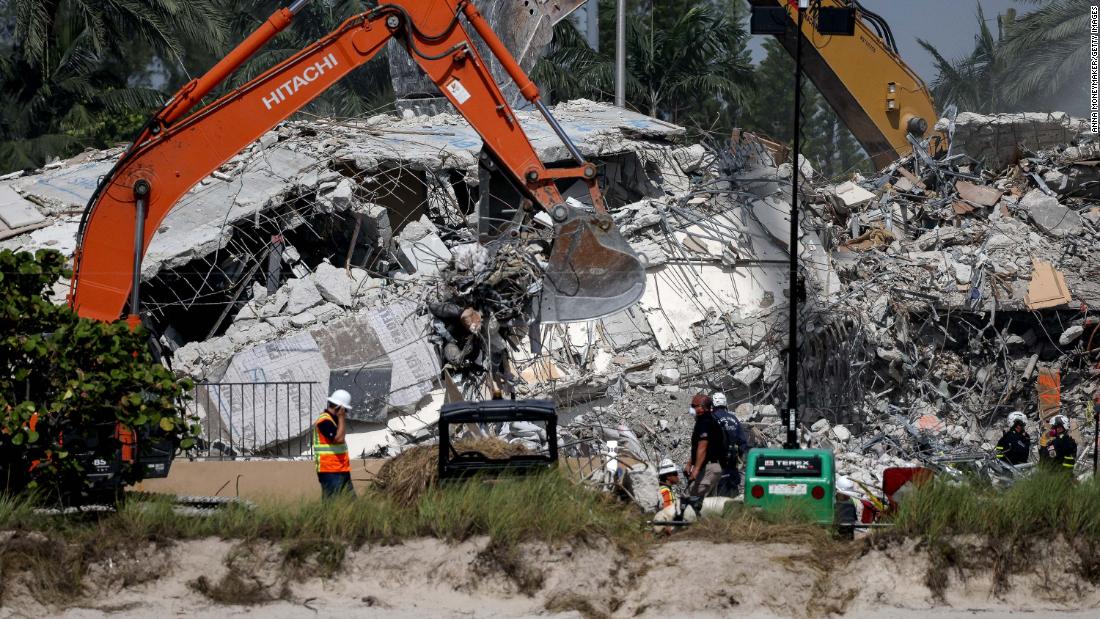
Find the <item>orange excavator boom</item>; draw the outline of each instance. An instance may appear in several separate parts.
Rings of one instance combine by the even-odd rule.
[[[596,181],[596,168],[584,158],[540,99],[540,93],[469,0],[392,0],[346,20],[341,26],[297,54],[197,111],[199,103],[263,46],[288,26],[310,0],[299,0],[277,11],[257,30],[202,77],[185,85],[149,122],[98,187],[85,212],[80,229],[69,301],[79,316],[108,321],[118,320],[127,306],[132,324],[139,322],[140,261],[160,223],[184,193],[257,138],[303,107],[355,68],[373,58],[393,36],[399,38],[427,75],[480,135],[484,143],[535,206],[549,212],[554,226],[554,244],[545,273],[541,304],[541,320],[555,322],[590,319],[616,312],[639,299],[644,288],[644,268],[613,224]],[[536,107],[565,144],[575,163],[572,167],[547,168],[537,154],[471,40],[463,21],[475,30],[518,85],[523,96]],[[593,209],[589,211],[567,205],[555,185],[555,179],[577,179],[588,184]]]

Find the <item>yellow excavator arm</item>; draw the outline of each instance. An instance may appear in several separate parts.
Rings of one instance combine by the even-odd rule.
[[[888,24],[876,14],[866,9],[856,0],[814,0],[804,17],[803,28],[802,64],[803,70],[871,158],[877,168],[883,168],[899,157],[908,155],[912,149],[906,134],[922,138],[932,137],[930,150],[934,154],[946,149],[946,136],[932,133],[937,117],[931,93],[925,83],[899,56]],[[821,35],[816,28],[818,9],[830,7],[854,7],[857,12],[854,37]],[[797,9],[785,0],[748,0],[754,6],[784,6],[791,24],[786,34],[777,37],[789,53],[795,54]]]

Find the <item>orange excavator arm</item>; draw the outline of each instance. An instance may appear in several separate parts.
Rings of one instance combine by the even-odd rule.
[[[145,250],[164,217],[190,188],[263,134],[310,102],[341,78],[376,55],[391,37],[398,37],[428,76],[481,136],[485,145],[536,206],[549,212],[554,225],[554,244],[545,273],[541,307],[543,321],[587,320],[617,311],[639,299],[644,287],[644,268],[613,224],[597,185],[595,165],[587,163],[541,100],[538,91],[469,0],[394,0],[353,17],[306,49],[203,108],[191,111],[235,70],[288,25],[310,0],[299,0],[280,10],[204,76],[184,86],[150,121],[99,186],[86,209],[80,231],[69,300],[79,316],[108,321],[118,320],[128,305],[131,324],[138,323],[140,266]],[[547,168],[539,158],[471,40],[463,21],[477,32],[517,84],[523,96],[537,108],[565,144],[575,162],[572,167]],[[566,205],[555,184],[555,179],[578,179],[588,184],[594,210],[588,211]]]
[[[888,24],[855,0],[813,0],[803,22],[802,69],[871,158],[877,168],[884,168],[899,157],[909,154],[913,149],[907,137],[926,138],[937,118],[933,99],[925,83],[904,61],[897,52]],[[832,36],[819,34],[816,27],[816,13],[823,8],[849,8],[856,8],[855,36]],[[795,53],[797,14],[797,3],[792,4],[785,0],[748,0],[754,6],[785,6],[789,21],[786,35],[777,37],[792,57]],[[933,153],[946,149],[945,135],[932,140],[931,149]]]

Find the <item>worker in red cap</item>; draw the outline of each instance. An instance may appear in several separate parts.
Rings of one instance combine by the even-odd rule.
[[[719,462],[724,452],[724,432],[713,415],[713,400],[708,396],[701,393],[693,397],[691,404],[691,412],[695,420],[691,441],[691,452],[689,462],[683,467],[689,483],[687,493],[693,499],[700,499],[710,494],[715,490],[722,475],[722,470]]]

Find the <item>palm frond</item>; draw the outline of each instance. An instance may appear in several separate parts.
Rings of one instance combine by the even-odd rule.
[[[51,16],[48,10],[48,6],[45,0],[18,0],[15,4],[15,37],[23,51],[24,57],[31,64],[37,66],[41,65],[46,53],[46,48],[49,36]]]
[[[98,92],[92,97],[92,101],[98,106],[107,111],[115,113],[146,112],[159,108],[164,102],[164,95],[156,90],[145,88],[118,88]]]
[[[998,58],[1006,67],[1010,67],[1015,78],[1014,88],[1005,93],[1006,101],[1017,105],[1032,98],[1062,91],[1086,72],[1088,59],[1086,42],[1088,35],[1088,14],[1073,0],[1055,0],[1017,20],[1013,25],[1006,39],[998,50]]]

